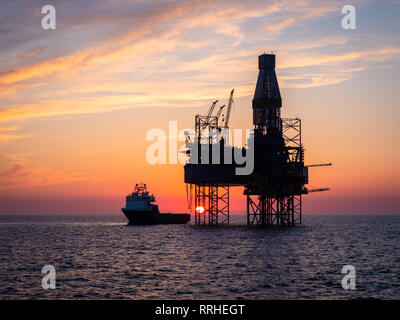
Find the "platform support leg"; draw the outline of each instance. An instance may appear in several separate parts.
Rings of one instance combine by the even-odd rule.
[[[302,200],[301,196],[293,195],[282,197],[269,197],[265,195],[260,195],[252,196],[247,194],[247,225],[253,225],[270,226],[274,225],[279,226],[291,226],[302,223]]]

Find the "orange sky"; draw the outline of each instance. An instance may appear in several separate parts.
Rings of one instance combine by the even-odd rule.
[[[397,121],[400,115],[398,106],[400,45],[399,40],[399,4],[363,1],[356,2],[358,21],[357,30],[343,30],[340,25],[342,1],[328,1],[318,7],[310,1],[289,2],[281,1],[229,1],[167,1],[163,3],[121,0],[113,2],[99,1],[95,9],[87,1],[53,1],[57,11],[57,30],[42,31],[40,7],[30,2],[23,4],[1,3],[0,54],[0,213],[64,213],[119,214],[126,195],[137,182],[144,181],[155,194],[162,211],[186,212],[186,194],[182,165],[151,165],[146,162],[146,149],[151,143],[145,140],[147,131],[156,127],[168,131],[168,120],[177,120],[180,129],[193,127],[195,114],[205,113],[215,98],[226,104],[230,90],[235,87],[235,104],[231,120],[231,128],[252,128],[251,102],[257,76],[257,55],[274,50],[277,56],[277,73],[283,100],[282,116],[303,119],[303,137],[306,164],[332,162],[334,167],[310,169],[310,188],[330,187],[332,191],[305,196],[304,213],[398,213],[396,201],[400,194],[400,179],[398,142],[399,132]],[[232,212],[243,212],[245,205],[242,189],[237,188],[232,195]]]

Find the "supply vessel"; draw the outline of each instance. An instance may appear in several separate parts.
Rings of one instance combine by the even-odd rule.
[[[159,210],[158,205],[154,204],[155,200],[155,196],[148,192],[146,184],[140,183],[141,184],[136,184],[134,192],[126,196],[126,203],[125,207],[121,209],[128,220],[128,224],[133,225],[169,224],[184,224],[190,221],[190,214],[164,213],[160,213]]]

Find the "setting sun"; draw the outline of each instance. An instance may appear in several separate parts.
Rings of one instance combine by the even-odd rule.
[[[205,207],[200,206],[196,207],[196,212],[200,214],[204,213],[205,209],[203,208]]]

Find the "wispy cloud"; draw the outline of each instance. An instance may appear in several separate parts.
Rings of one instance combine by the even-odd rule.
[[[6,169],[0,169],[0,189],[5,188],[18,188],[22,187],[26,188],[39,186],[43,187],[43,186],[63,184],[91,179],[84,174],[79,172],[68,172],[47,167],[28,167],[26,163],[22,160],[11,163]]]
[[[341,63],[346,62],[350,62],[358,60],[367,61],[373,61],[377,62],[394,59],[399,60],[400,48],[382,48],[380,49],[376,49],[361,51],[352,51],[341,54],[324,54],[326,55],[318,54],[303,54],[288,58],[281,64],[279,68],[283,69],[290,68],[294,68],[316,66],[320,66],[328,64]]]
[[[31,134],[22,134],[17,132],[19,129],[19,127],[13,126],[9,127],[0,127],[0,143],[5,143],[18,139],[25,138],[31,136]]]
[[[328,1],[317,6],[311,1],[290,2],[286,1],[194,1],[167,2],[145,5],[142,1],[132,8],[132,2],[127,2],[108,13],[106,2],[99,2],[99,10],[94,12],[85,7],[88,3],[84,1],[82,12],[77,12],[66,5],[59,10],[65,10],[69,20],[61,20],[58,32],[63,36],[78,35],[75,30],[80,30],[89,41],[78,41],[64,54],[56,49],[54,56],[44,55],[43,42],[39,48],[34,46],[36,40],[18,55],[27,57],[20,66],[0,72],[0,123],[37,117],[106,112],[139,106],[175,106],[198,105],[213,97],[222,97],[229,88],[235,87],[239,97],[252,94],[257,55],[263,48],[270,47],[278,52],[278,67],[283,86],[300,88],[336,84],[353,78],[379,61],[395,59],[399,54],[399,47],[385,47],[362,49],[350,47],[346,35],[326,35],[307,40],[280,41],[279,36],[292,27],[312,22],[333,13],[338,14],[339,2]],[[105,31],[103,41],[91,41],[100,37],[93,30],[100,27]],[[333,47],[336,53],[328,53],[324,49]],[[69,45],[56,41],[61,47]],[[295,69],[302,69],[300,76]],[[3,140],[14,138],[10,135]]]
[[[347,80],[349,80],[357,76],[358,72],[364,71],[366,69],[362,67],[358,68],[348,69],[343,69],[339,71],[332,71],[328,73],[302,73],[294,75],[285,75],[280,77],[280,79],[284,85],[284,87],[293,88],[308,88],[320,86],[331,85],[337,84]]]

